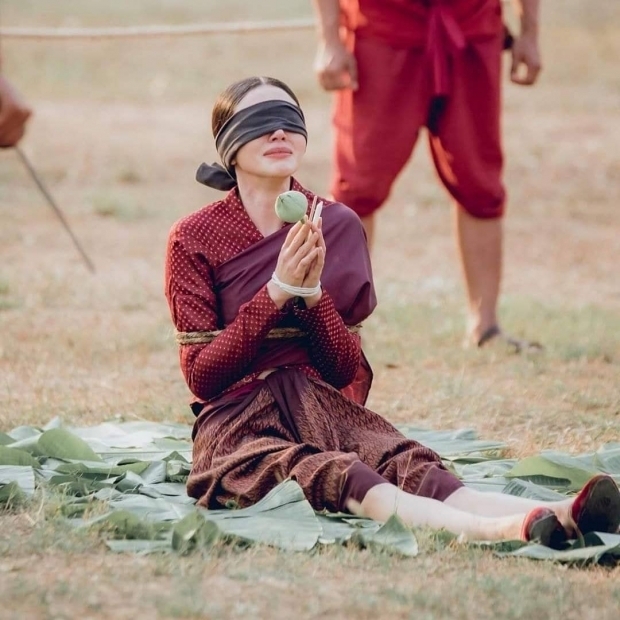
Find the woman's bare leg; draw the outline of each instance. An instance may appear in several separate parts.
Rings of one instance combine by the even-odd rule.
[[[458,510],[485,517],[502,517],[522,513],[526,513],[535,508],[543,506],[552,509],[564,527],[570,532],[574,526],[571,515],[571,508],[574,498],[556,501],[542,501],[529,499],[496,492],[483,492],[463,486],[443,501],[447,505]]]
[[[467,540],[487,540],[520,539],[523,522],[528,510],[519,511],[510,515],[491,517],[480,515],[454,507],[440,501],[406,493],[390,483],[376,485],[369,490],[361,504],[350,500],[347,508],[354,514],[385,522],[394,512],[408,525],[414,527],[429,527],[435,529],[445,529],[457,535],[462,535]]]

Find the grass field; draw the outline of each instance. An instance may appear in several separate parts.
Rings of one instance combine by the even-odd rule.
[[[87,272],[70,242],[12,151],[0,153],[0,432],[22,424],[43,424],[58,415],[68,424],[87,425],[111,419],[192,422],[163,291],[163,264],[166,235],[173,222],[216,196],[192,180],[198,163],[215,159],[209,128],[212,98],[232,80],[251,74],[270,74],[286,80],[300,96],[309,123],[310,142],[300,181],[324,193],[329,179],[330,98],[319,90],[312,73],[315,40],[311,30],[286,33],[112,41],[3,41],[4,68],[36,110],[23,146],[55,195],[98,269],[94,276]],[[412,422],[428,428],[475,428],[482,437],[507,441],[512,456],[524,456],[552,446],[576,454],[620,438],[620,155],[620,6],[608,0],[543,2],[542,40],[544,69],[539,86],[527,90],[506,83],[504,127],[509,197],[502,318],[508,331],[541,340],[547,347],[543,356],[517,357],[498,350],[463,351],[464,302],[451,228],[451,207],[430,166],[423,139],[381,215],[373,259],[380,306],[365,328],[366,349],[376,375],[370,406],[394,422]],[[287,554],[263,547],[242,551],[225,548],[188,557],[112,555],[95,536],[68,531],[50,501],[0,515],[0,618],[310,618],[324,616],[335,618],[615,618],[620,604],[619,568],[578,570],[525,560],[500,560],[480,550],[437,546],[428,533],[420,533],[422,555],[408,560],[338,547],[311,554]],[[3,0],[2,25],[71,26],[138,25],[310,17],[310,3],[302,0],[146,1]]]

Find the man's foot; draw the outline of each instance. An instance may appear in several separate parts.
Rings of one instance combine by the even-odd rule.
[[[611,533],[616,533],[620,525],[620,491],[614,480],[609,475],[597,475],[587,483],[576,497],[571,508],[571,516],[578,530],[582,535],[595,531]]]
[[[485,331],[478,340],[476,344],[478,348],[486,347],[492,344],[501,344],[508,348],[510,352],[517,354],[525,352],[541,352],[544,348],[539,342],[517,339],[506,334],[496,325]]]

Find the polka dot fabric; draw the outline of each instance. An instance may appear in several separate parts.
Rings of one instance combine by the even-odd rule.
[[[311,363],[299,366],[308,376],[322,380],[338,388],[346,386],[354,380],[360,361],[360,338],[350,333],[335,308],[328,291],[324,290],[321,302],[311,309],[301,308],[290,302],[279,310],[269,296],[265,284],[252,299],[240,307],[238,315],[230,324],[224,325],[218,309],[217,287],[214,281],[214,269],[264,238],[247,213],[235,188],[222,200],[211,204],[180,220],[172,227],[168,240],[165,275],[165,291],[174,325],[179,332],[224,330],[211,343],[180,346],[180,365],[188,386],[199,401],[206,402],[256,379],[258,373],[248,373],[247,369],[256,356],[268,332],[281,324],[296,324],[310,333],[308,345]],[[303,192],[311,201],[315,196],[294,180],[291,188]]]
[[[336,388],[343,388],[350,384],[355,377],[360,361],[361,342],[358,335],[350,334],[336,310],[332,300],[328,293],[324,292],[319,304],[310,309],[294,307],[294,314],[298,319],[301,327],[308,335],[310,346],[310,354],[315,367],[319,370],[321,377]]]

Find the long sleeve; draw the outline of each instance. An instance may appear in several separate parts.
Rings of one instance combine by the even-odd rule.
[[[358,335],[350,333],[336,309],[333,300],[324,290],[321,299],[317,305],[310,309],[295,307],[294,313],[298,320],[301,328],[308,333],[312,363],[320,371],[323,380],[337,388],[342,388],[348,385],[354,380],[360,363],[361,347],[360,339]]]
[[[268,332],[280,321],[282,314],[263,287],[250,301],[240,307],[237,317],[209,344],[183,345],[180,352],[181,368],[189,388],[200,399],[207,400],[216,396],[242,378]],[[174,325],[180,332],[211,331],[219,329],[216,297],[211,269],[201,253],[192,251],[191,245],[176,230],[171,233],[168,246],[166,277],[166,293]]]

